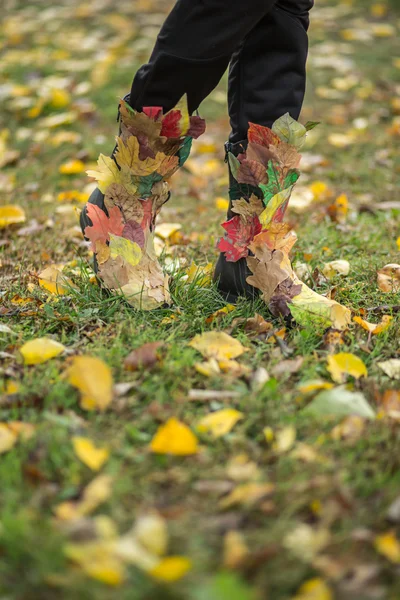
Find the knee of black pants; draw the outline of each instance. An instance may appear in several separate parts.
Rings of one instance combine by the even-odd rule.
[[[307,31],[309,27],[309,13],[314,5],[314,0],[279,0],[274,7],[282,10],[286,12],[292,17],[296,19],[301,26]]]

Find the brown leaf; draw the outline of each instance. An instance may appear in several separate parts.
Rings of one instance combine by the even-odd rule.
[[[290,375],[298,372],[300,369],[304,361],[303,357],[297,357],[292,360],[284,360],[279,363],[272,369],[272,373],[274,377],[279,377],[286,374]]]
[[[237,179],[238,183],[244,184],[248,184],[253,186],[257,186],[261,183],[266,183],[267,179],[266,170],[264,166],[257,161],[244,159],[240,164],[237,174]]]
[[[249,202],[243,198],[236,200],[232,200],[232,212],[236,213],[240,215],[245,218],[250,217],[254,215],[260,215],[265,208],[261,200],[253,194],[250,197]]]
[[[278,146],[270,146],[269,149],[273,156],[276,161],[280,163],[281,166],[288,170],[291,169],[298,169],[301,159],[301,155],[299,154],[294,146],[285,142],[281,142]]]
[[[284,256],[280,250],[270,252],[266,246],[257,246],[250,244],[250,249],[256,256],[247,258],[247,264],[252,273],[245,281],[251,285],[262,291],[262,296],[265,302],[269,302],[279,284],[283,282],[288,277],[288,273],[280,267]]]
[[[124,370],[135,371],[142,368],[149,369],[153,367],[160,359],[158,351],[163,345],[163,342],[158,341],[147,343],[132,351],[124,360]]]

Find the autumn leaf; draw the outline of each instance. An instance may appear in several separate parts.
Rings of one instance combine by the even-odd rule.
[[[219,250],[225,253],[226,260],[229,262],[236,262],[241,258],[248,256],[250,242],[254,239],[255,236],[261,232],[261,225],[257,215],[253,215],[251,218],[244,220],[237,216],[222,224],[222,225],[226,232],[225,237],[220,239],[218,246]]]
[[[326,582],[319,578],[314,578],[307,581],[301,586],[296,595],[291,600],[333,600],[334,596]]]
[[[98,410],[103,411],[108,407],[112,400],[112,388],[113,382],[110,368],[99,358],[88,356],[78,356],[73,358],[72,363],[68,370],[67,374],[69,383],[80,391],[81,397],[81,407],[87,411]]]
[[[353,317],[353,321],[358,324],[364,329],[373,335],[377,335],[381,333],[386,331],[390,326],[393,320],[393,317],[389,315],[383,315],[381,322],[377,324],[371,323],[365,320],[358,316]]]
[[[349,275],[350,269],[350,263],[346,260],[337,260],[326,263],[325,264],[322,270],[323,275],[328,279],[331,279],[338,275],[345,276]]]
[[[384,556],[391,562],[396,564],[400,564],[400,543],[396,536],[395,531],[390,531],[379,535],[375,537],[374,544],[375,548],[378,552]]]
[[[378,286],[381,291],[385,293],[395,293],[400,291],[400,265],[396,264],[389,264],[380,269],[377,273],[377,280]]]
[[[267,180],[267,176],[265,168],[262,164],[257,161],[244,159],[241,162],[236,175],[236,180],[241,184],[248,184],[253,186],[257,186],[261,183],[265,183]]]
[[[296,149],[300,149],[305,144],[307,131],[305,127],[292,118],[288,112],[272,124],[272,131],[283,141],[296,147]]]
[[[340,353],[328,356],[327,363],[328,361],[327,369],[330,373],[333,380],[337,383],[344,383],[347,375],[350,375],[357,379],[368,376],[368,372],[366,367],[362,360],[353,354],[349,353]]]
[[[38,338],[28,341],[20,348],[20,352],[22,355],[24,360],[24,364],[29,365],[41,364],[63,353],[66,349],[64,345],[50,338],[43,337],[45,338]]]
[[[160,359],[159,351],[163,344],[161,341],[147,343],[132,351],[124,360],[124,368],[129,371],[135,371],[142,368],[149,369],[155,365]]]
[[[312,414],[316,416],[329,415],[345,416],[348,415],[356,415],[370,419],[374,419],[375,415],[373,410],[362,393],[358,392],[352,392],[348,390],[343,386],[338,387],[320,392],[302,411],[306,414]]]
[[[0,207],[0,229],[6,228],[8,226],[25,222],[26,219],[25,212],[20,206],[16,205],[11,205],[7,204]]]
[[[278,146],[281,142],[280,137],[269,128],[249,122],[248,137],[248,142],[258,144],[267,148],[271,145],[274,146]]]
[[[162,454],[170,454],[180,456],[184,456],[196,454],[198,450],[198,444],[196,436],[192,432],[189,427],[174,417],[167,420],[167,422],[160,426],[152,440],[150,446],[150,450],[155,453]]]
[[[111,233],[109,235],[110,242],[109,246],[110,250],[110,255],[113,260],[119,257],[126,261],[129,265],[134,267],[139,264],[142,257],[142,251],[140,247],[137,243],[123,237],[118,236]]]
[[[202,418],[198,423],[196,427],[197,431],[204,433],[210,433],[215,439],[223,436],[230,432],[238,421],[244,417],[243,413],[231,408],[226,408],[211,413]]]
[[[93,441],[85,437],[76,436],[72,438],[72,442],[75,453],[80,460],[91,469],[94,471],[98,471],[108,459],[109,455],[109,450],[105,448],[99,448],[94,445]]]
[[[38,276],[39,285],[51,294],[58,295],[65,295],[71,292],[71,288],[76,290],[76,287],[70,279],[62,273],[62,269],[54,265],[51,265],[39,273]]]
[[[148,573],[153,577],[161,581],[171,583],[182,579],[188,572],[192,568],[192,564],[191,560],[183,556],[170,556],[164,558],[153,568]]]
[[[211,331],[196,335],[189,343],[189,345],[197,350],[206,358],[214,358],[217,360],[233,359],[243,354],[246,350],[239,341],[224,332]]]
[[[222,509],[228,509],[235,506],[241,505],[246,507],[250,507],[255,505],[267,496],[271,495],[275,490],[275,485],[272,483],[262,483],[252,482],[239,485],[231,492],[220,500],[219,504]]]
[[[255,215],[259,216],[264,209],[264,206],[261,200],[252,193],[248,201],[243,198],[236,200],[232,200],[232,212],[236,213],[246,219]]]
[[[248,283],[261,291],[264,301],[268,303],[279,285],[288,278],[289,273],[282,267],[283,254],[280,250],[270,251],[265,244],[256,244],[256,239],[253,244],[250,244],[249,248],[256,256],[247,258],[247,264],[252,274],[245,279]]]
[[[377,365],[378,367],[383,370],[386,375],[391,378],[396,380],[400,380],[400,359],[387,359],[389,360],[378,362]]]
[[[111,476],[102,474],[98,476],[89,483],[83,491],[80,500],[74,501],[67,501],[60,504],[54,510],[57,518],[63,521],[72,521],[92,513],[96,508],[107,500],[112,495],[112,486],[113,480]]]
[[[16,433],[9,427],[7,423],[0,423],[0,455],[8,451],[13,448],[17,441],[18,437]]]
[[[98,240],[103,243],[110,240],[110,234],[117,236],[121,236],[124,228],[124,224],[122,220],[122,215],[120,210],[116,205],[109,210],[109,216],[99,207],[94,204],[88,203],[86,207],[87,214],[93,225],[85,227],[84,235],[93,243],[93,249],[95,252],[95,244]]]
[[[88,176],[93,178],[97,181],[99,189],[102,193],[106,193],[107,189],[111,184],[120,182],[120,172],[117,165],[113,159],[104,155],[100,154],[97,165],[97,169],[93,170],[88,170],[87,173]]]

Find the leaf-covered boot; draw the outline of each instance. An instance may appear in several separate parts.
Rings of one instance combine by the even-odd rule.
[[[98,187],[82,212],[81,223],[85,237],[91,241],[97,267],[97,276],[106,288],[122,294],[133,307],[149,310],[170,302],[168,279],[157,260],[154,248],[154,233],[156,218],[162,206],[170,197],[168,180],[177,169],[183,165],[189,155],[193,138],[199,137],[205,130],[205,121],[197,116],[189,116],[185,96],[175,108],[164,114],[161,107],[147,107],[141,112],[135,111],[125,100],[121,100],[119,107],[120,123],[120,134],[112,157],[100,155],[97,169],[87,173],[98,181]]]
[[[314,124],[303,126],[286,114],[275,122],[271,129],[250,123],[248,134],[248,145],[245,152],[237,155],[229,153],[229,162],[232,175],[240,191],[247,185],[253,190],[253,194],[246,193],[237,199],[233,198],[231,210],[236,215],[224,223],[225,237],[219,241],[218,246],[225,256],[226,264],[245,260],[249,271],[246,283],[258,290],[274,315],[291,316],[300,324],[309,323],[339,329],[345,329],[351,320],[351,311],[336,302],[318,294],[298,279],[291,265],[289,254],[297,239],[295,232],[283,220],[292,191],[300,175],[298,168],[301,158],[299,152],[305,141],[307,132]]]

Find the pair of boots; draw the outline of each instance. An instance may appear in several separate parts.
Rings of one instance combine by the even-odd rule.
[[[120,292],[134,308],[149,310],[169,303],[168,278],[163,273],[154,252],[154,231],[156,218],[162,206],[169,198],[168,178],[188,159],[193,139],[205,132],[205,121],[199,117],[190,115],[185,96],[176,107],[164,114],[161,107],[146,107],[141,111],[134,110],[125,98],[119,105],[120,131],[112,157],[100,156],[97,169],[88,173],[98,181],[98,187],[81,213],[81,225],[85,236],[92,244],[97,275],[105,287]],[[251,123],[246,142],[226,145],[226,154],[230,172],[230,206],[227,220],[223,225],[226,234],[217,244],[221,251],[214,277],[221,294],[231,302],[242,296],[253,298],[260,293],[274,315],[292,316],[300,322],[313,318],[323,325],[344,328],[350,320],[350,312],[336,303],[318,295],[298,280],[291,267],[289,253],[297,237],[283,221],[292,190],[300,175],[298,169],[301,157],[298,151],[305,141],[307,129],[287,114],[275,122],[272,129]]]

